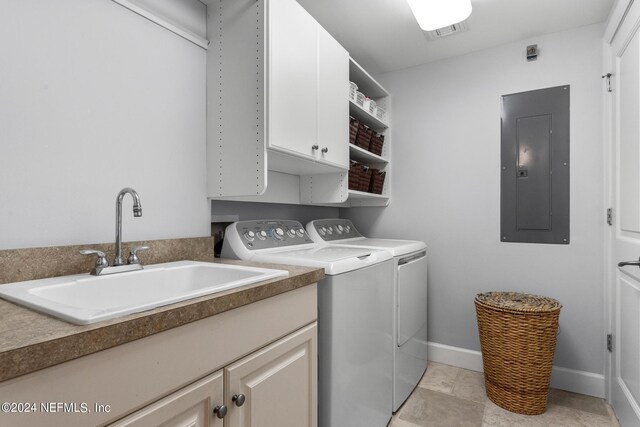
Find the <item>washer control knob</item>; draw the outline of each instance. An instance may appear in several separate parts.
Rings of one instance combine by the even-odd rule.
[[[301,228],[297,230],[296,233],[299,237],[303,237],[305,234],[305,230],[302,228]]]
[[[348,225],[347,226],[346,224],[345,229],[348,234],[351,230],[351,227]]]
[[[292,238],[295,238],[296,236],[296,231],[294,229],[291,229],[287,230],[287,235]]]
[[[330,235],[334,234],[333,233],[333,226],[329,226],[327,229],[327,233]]]
[[[318,233],[322,236],[325,236],[326,234],[326,229],[325,227],[321,227],[317,229]]]
[[[279,241],[284,239],[284,232],[282,228],[276,228],[271,231],[271,235],[274,240],[278,240]]]
[[[267,236],[267,232],[263,230],[262,230],[257,233],[258,240],[265,240]]]
[[[253,231],[249,230],[250,231],[247,231],[243,234],[244,238],[248,241],[253,241],[255,237],[255,233]]]
[[[338,232],[338,233],[342,233],[344,231],[344,227],[341,225],[337,225],[336,228]]]

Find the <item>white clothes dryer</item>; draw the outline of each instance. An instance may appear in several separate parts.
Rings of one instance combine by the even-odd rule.
[[[394,268],[393,297],[388,301],[393,308],[394,327],[393,332],[393,412],[397,411],[418,384],[427,367],[427,262],[426,243],[418,241],[366,238],[361,235],[349,219],[323,219],[309,222],[306,226],[307,231],[312,240],[325,245],[383,250],[389,252],[394,258]]]
[[[318,283],[318,419],[320,427],[386,427],[391,417],[393,353],[391,344],[393,323],[392,308],[388,303],[392,298],[393,260],[388,251],[332,246],[314,243],[298,221],[285,220],[238,221],[227,227],[222,252],[222,258],[234,258],[259,262],[296,265],[324,268],[325,278]]]

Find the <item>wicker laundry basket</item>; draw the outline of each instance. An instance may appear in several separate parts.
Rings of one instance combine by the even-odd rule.
[[[543,413],[546,408],[553,357],[555,350],[561,304],[555,299],[535,295],[512,292],[489,292],[476,295],[475,303],[481,346],[487,395],[491,401],[503,408],[516,413],[532,415]]]

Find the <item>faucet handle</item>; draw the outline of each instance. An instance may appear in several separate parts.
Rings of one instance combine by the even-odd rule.
[[[140,264],[140,260],[137,254],[138,251],[147,250],[151,248],[148,246],[139,246],[132,248],[132,249],[128,258],[128,263],[131,264]]]
[[[109,266],[109,265],[108,261],[104,252],[98,250],[88,249],[86,250],[79,250],[80,254],[87,255],[97,255],[97,259],[95,265],[96,268],[104,268]]]

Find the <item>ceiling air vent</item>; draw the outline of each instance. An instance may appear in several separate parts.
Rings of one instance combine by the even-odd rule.
[[[460,33],[466,32],[469,28],[466,20],[458,23],[454,24],[441,28],[431,31],[424,31],[427,38],[432,40],[436,40],[453,35]]]

